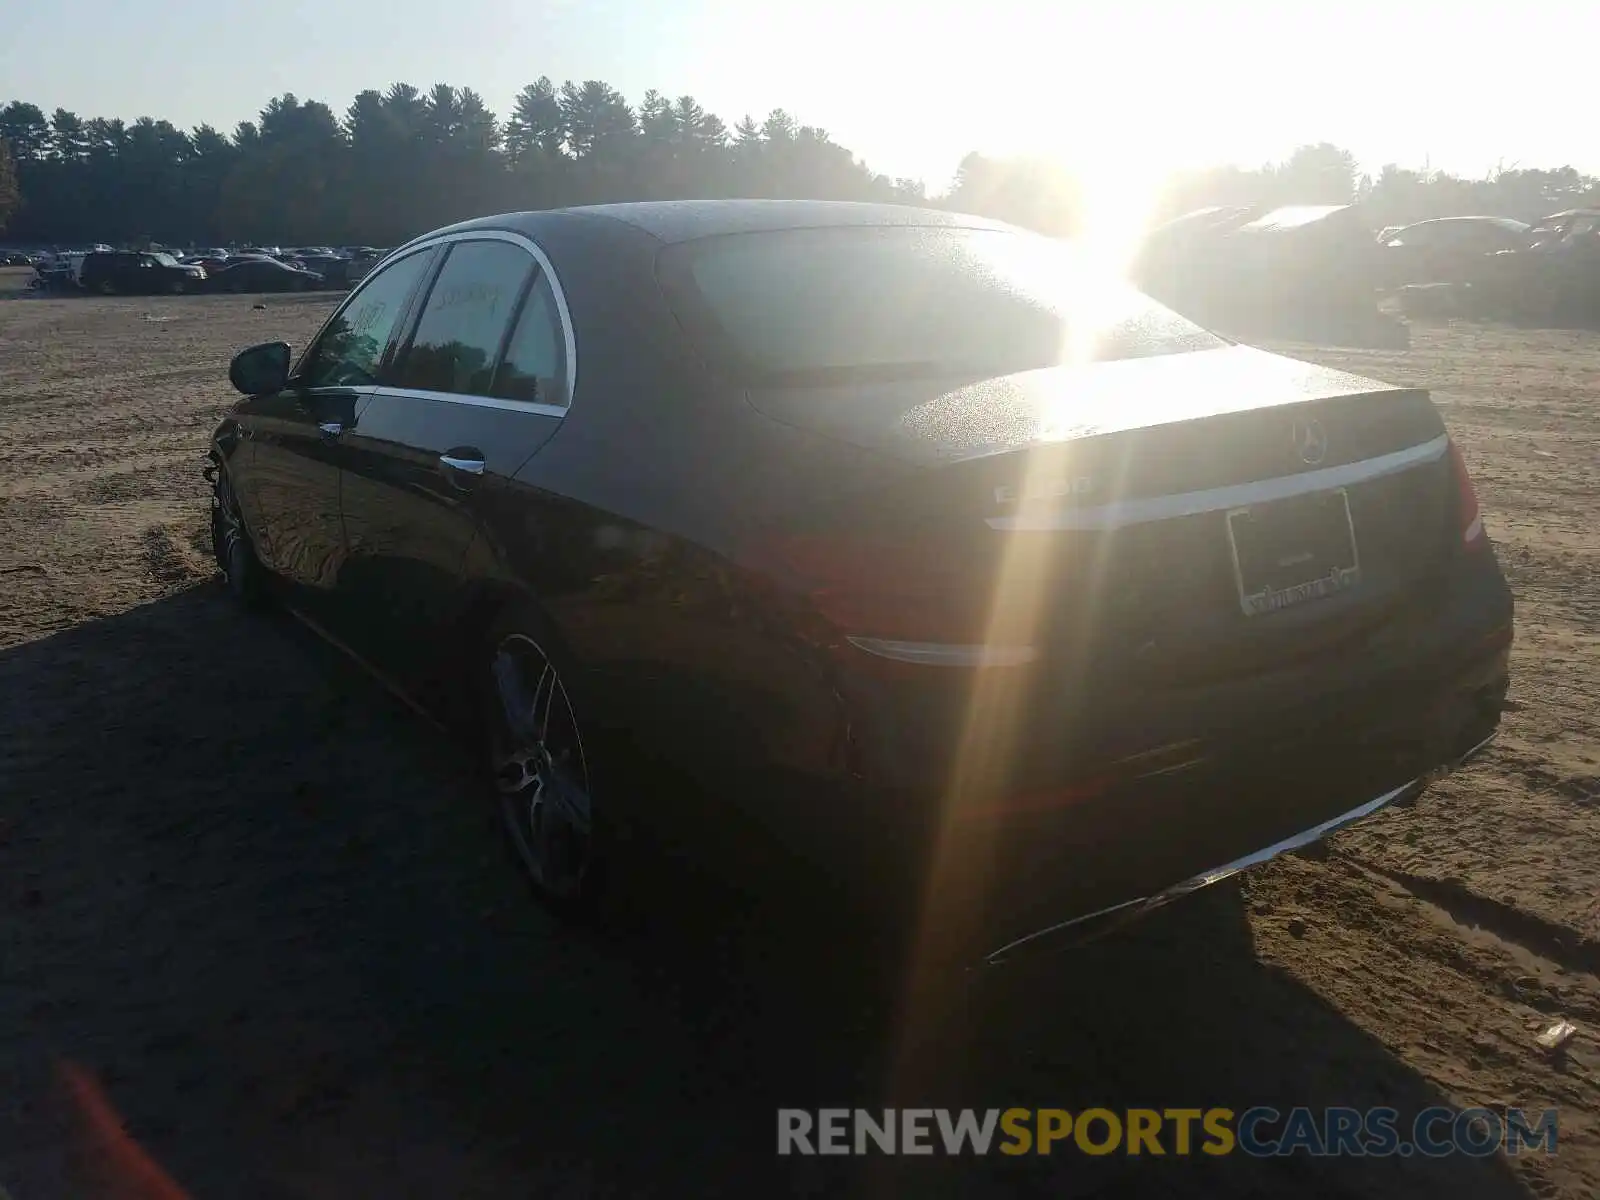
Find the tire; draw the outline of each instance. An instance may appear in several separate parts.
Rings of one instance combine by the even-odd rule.
[[[175,279],[170,282],[168,290],[170,294],[177,295],[181,295],[185,293],[187,289],[185,281],[180,279]]]
[[[517,867],[539,900],[556,915],[575,920],[594,916],[609,889],[608,873],[612,863],[610,831],[595,799],[604,795],[602,766],[597,757],[602,739],[586,723],[568,685],[576,673],[543,619],[531,606],[519,606],[501,614],[491,625],[473,664],[479,756],[485,793],[491,800]]]
[[[264,606],[269,596],[269,575],[256,554],[225,469],[218,466],[211,510],[211,534],[213,554],[232,596],[244,609],[255,610]]]
[[[103,296],[111,296],[116,294],[116,286],[110,278],[100,280],[96,290]]]
[[[227,284],[227,290],[233,294],[243,294],[245,290],[245,286],[243,282],[238,280],[230,280]]]

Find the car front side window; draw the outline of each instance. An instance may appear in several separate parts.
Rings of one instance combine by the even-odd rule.
[[[406,307],[406,302],[425,273],[433,255],[427,250],[403,257],[368,278],[329,323],[301,366],[298,383],[304,387],[354,387],[374,385],[383,354]]]

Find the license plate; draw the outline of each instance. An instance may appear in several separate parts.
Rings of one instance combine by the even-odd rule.
[[[1339,489],[1230,510],[1227,514],[1227,527],[1240,605],[1245,616],[1257,616],[1346,591],[1360,583],[1361,569],[1347,492]]]

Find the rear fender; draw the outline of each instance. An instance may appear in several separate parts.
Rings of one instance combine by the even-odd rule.
[[[481,666],[487,651],[490,632],[503,619],[514,612],[530,626],[526,631],[551,656],[575,671],[563,671],[563,675],[574,674],[567,687],[582,688],[582,670],[551,614],[534,591],[517,580],[505,579],[478,579],[466,581],[456,594],[438,661],[443,665],[439,682],[444,685],[448,725],[473,739],[482,728],[481,698],[471,674]]]

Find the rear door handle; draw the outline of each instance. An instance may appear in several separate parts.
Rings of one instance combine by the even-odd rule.
[[[468,449],[461,449],[440,455],[439,462],[448,474],[462,474],[472,476],[483,476],[487,465],[481,453]]]

